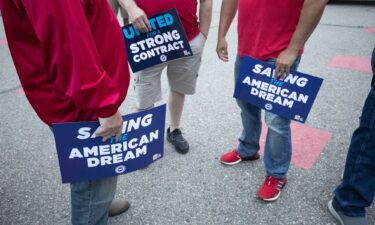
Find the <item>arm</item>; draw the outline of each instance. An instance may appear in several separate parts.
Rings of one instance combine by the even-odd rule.
[[[51,80],[42,82],[53,82],[57,89],[62,92],[72,100],[77,107],[83,110],[95,112],[99,116],[99,120],[102,126],[102,133],[98,134],[105,139],[121,132],[122,120],[118,112],[118,107],[121,103],[120,93],[110,77],[104,70],[93,38],[81,5],[79,1],[49,0],[22,0],[25,9],[42,49],[45,66],[45,70],[51,75]]]
[[[218,35],[217,49],[216,49],[218,56],[221,60],[226,62],[229,60],[228,56],[228,52],[227,48],[228,48],[226,39],[226,35],[233,20],[237,11],[238,5],[238,0],[223,0],[222,3],[220,17],[220,21]]]
[[[200,0],[199,18],[200,26],[200,30],[207,39],[209,30],[211,24],[212,14],[212,4],[213,6],[212,0]]]
[[[327,0],[305,0],[303,6],[298,24],[287,49],[280,53],[277,59],[276,63],[276,67],[274,76],[275,80],[280,72],[282,79],[286,77],[289,73],[290,68],[296,59],[298,55],[298,53],[302,48],[318,24],[323,13]]]
[[[144,33],[146,33],[152,30],[152,28],[145,13],[142,9],[138,7],[134,0],[118,0],[119,4],[125,9],[129,16],[129,18],[132,23],[136,29]]]

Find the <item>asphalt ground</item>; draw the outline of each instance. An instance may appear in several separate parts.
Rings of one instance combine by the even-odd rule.
[[[182,124],[183,133],[190,143],[191,151],[186,155],[180,155],[166,142],[164,158],[145,169],[119,177],[117,196],[126,198],[133,204],[127,213],[110,220],[109,224],[144,225],[148,224],[169,225],[197,224],[202,225],[245,224],[264,225],[268,224],[283,225],[296,224],[300,225],[335,224],[327,210],[326,203],[332,196],[332,192],[339,183],[351,135],[358,124],[358,120],[364,100],[370,88],[371,73],[351,69],[329,67],[329,62],[336,56],[361,57],[368,60],[375,45],[375,33],[371,32],[375,26],[375,5],[328,5],[322,20],[306,46],[300,67],[300,71],[324,78],[324,83],[309,116],[306,126],[332,133],[332,137],[323,149],[315,163],[309,170],[292,165],[288,175],[288,183],[284,189],[279,200],[273,203],[264,203],[254,197],[264,178],[263,161],[247,162],[231,167],[221,165],[217,158],[223,153],[234,148],[241,126],[239,110],[233,98],[233,67],[236,51],[237,33],[234,25],[228,35],[230,62],[225,64],[217,59],[215,50],[219,16],[220,3],[215,1],[212,27],[205,49],[196,94],[187,98]],[[53,138],[48,128],[39,120],[20,90],[20,85],[6,44],[2,41],[5,37],[3,26],[0,22],[0,218],[0,224],[47,225],[70,224],[70,197],[69,186],[61,184],[57,158]],[[125,114],[134,111],[135,102],[133,88],[129,87],[129,95],[121,108]],[[165,103],[169,88],[163,75],[163,100],[160,104]],[[367,214],[371,224],[375,224],[375,208],[370,207]],[[317,138],[306,134],[306,140]]]

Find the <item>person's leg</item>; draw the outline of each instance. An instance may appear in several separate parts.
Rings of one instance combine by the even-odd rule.
[[[265,111],[265,119],[268,129],[266,140],[264,156],[264,163],[266,172],[266,176],[271,176],[275,178],[285,178],[290,165],[292,152],[291,135],[291,131],[290,126],[291,120],[284,118],[272,113]],[[299,56],[291,67],[291,71],[297,71],[301,58]],[[268,63],[270,64],[274,64],[276,60],[269,60]]]
[[[114,197],[116,189],[117,181],[117,176],[93,181],[85,181],[77,183],[71,184],[71,196],[72,218],[72,225],[106,225],[108,220],[108,209]]]
[[[360,122],[360,126],[353,134],[346,161],[344,175],[342,183],[335,191],[335,200],[342,209],[345,215],[353,217],[360,217],[365,216],[365,207],[368,207],[372,202],[374,197],[375,177],[375,88],[372,88],[365,102]]]
[[[240,135],[239,139],[239,144],[237,150],[238,154],[243,158],[250,157],[257,153],[260,147],[259,142],[262,127],[261,116],[261,109],[256,106],[241,100],[236,99],[237,104],[241,110],[241,119],[243,128]],[[236,82],[239,75],[241,63],[241,57],[237,56],[235,63],[235,68],[234,72],[235,82]]]
[[[161,64],[143,70],[138,72],[134,74],[134,87],[136,98],[136,111],[143,111],[154,107],[154,104],[162,99],[161,94],[161,74],[163,70],[166,66],[166,64]]]
[[[243,128],[240,135],[239,139],[239,143],[236,149],[230,151],[220,156],[220,162],[226,165],[234,165],[239,163],[242,161],[251,161],[256,160],[260,157],[258,152],[260,147],[259,144],[259,140],[261,132],[262,125],[261,120],[261,109],[247,102],[242,100],[236,99],[237,104],[241,110],[241,119]],[[239,75],[241,63],[241,57],[237,55],[234,68],[234,73],[235,85]]]
[[[265,111],[265,118],[268,129],[266,140],[264,156],[264,163],[266,172],[266,176],[271,176],[278,179],[285,178],[290,165],[292,152],[291,137],[291,131],[290,126],[291,120],[284,118],[272,113]]]
[[[189,42],[194,56],[173,61],[168,64],[167,74],[170,87],[169,100],[170,120],[170,128],[172,131],[177,128],[179,128],[181,116],[182,115],[185,97],[185,95],[191,95],[195,93],[195,89],[199,70],[201,62],[201,59],[205,42],[205,39],[202,34],[200,34]]]
[[[168,103],[168,107],[170,114],[170,123],[169,127],[171,131],[172,131],[180,127],[180,122],[184,104],[185,99],[185,95],[171,90],[169,94]]]
[[[375,47],[372,54],[372,61],[373,78],[371,84],[372,88],[365,102],[360,119],[360,126],[353,133],[346,160],[344,175],[341,184],[336,188],[334,199],[328,202],[328,208],[330,212],[341,224],[350,225],[368,225],[365,214],[365,208],[371,205],[374,197],[375,188],[375,89],[374,85],[375,71]]]
[[[184,139],[180,130],[180,123],[184,105],[185,95],[191,95],[195,93],[196,83],[201,62],[201,58],[204,48],[205,40],[204,35],[200,34],[189,42],[193,53],[193,56],[173,61],[171,61],[168,65],[167,73],[170,89],[168,104],[170,119],[170,123],[167,132],[167,140],[174,145],[177,151],[181,153],[187,153],[189,149],[188,142]]]
[[[265,114],[265,118],[268,129],[266,140],[264,156],[264,162],[266,173],[266,177],[264,182],[257,194],[260,199],[266,201],[273,201],[277,200],[286,182],[286,175],[290,165],[292,152],[290,120],[266,111]],[[298,57],[292,66],[290,70],[297,70],[300,61],[300,57]],[[276,60],[269,60],[267,63],[274,64]]]

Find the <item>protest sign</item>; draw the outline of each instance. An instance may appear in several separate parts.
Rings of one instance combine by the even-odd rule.
[[[240,72],[236,84],[234,97],[248,102],[260,108],[264,109],[280,116],[300,122],[305,123],[311,108],[321,86],[323,79],[295,71],[291,71],[289,75],[283,80],[277,79],[278,80],[273,79],[274,70],[274,66],[264,62],[259,61],[247,56],[244,56],[241,63]]]
[[[177,13],[176,9],[172,9],[148,18],[153,31],[146,33],[141,33],[131,24],[123,27],[122,30],[125,38],[126,48],[128,56],[128,60],[133,72],[139,71],[149,67],[169,61],[184,57],[192,56],[193,54],[188,41],[187,37]]]
[[[99,126],[99,122],[78,122],[53,124],[53,128],[61,173],[63,183],[72,183],[87,180],[93,180],[128,173],[143,168],[157,160],[163,157],[165,118],[166,106],[164,105],[145,111],[131,114],[123,116],[124,122],[120,141],[116,142],[114,137],[104,143],[101,137],[96,137],[95,132]]]

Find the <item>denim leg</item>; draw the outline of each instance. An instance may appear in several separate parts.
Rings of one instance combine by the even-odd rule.
[[[260,136],[262,123],[261,122],[261,109],[253,105],[241,100],[236,99],[236,101],[241,110],[241,117],[243,129],[239,138],[239,144],[237,150],[240,156],[245,157],[251,156],[255,154],[260,148],[259,143]],[[240,71],[241,57],[237,56],[235,64],[235,73],[234,71],[235,78],[235,82],[237,79]]]
[[[265,111],[265,119],[268,129],[266,140],[264,156],[264,163],[266,172],[266,176],[272,176],[276,178],[285,178],[290,165],[292,153],[291,135],[291,131],[290,126],[291,120],[284,118],[272,113]],[[297,70],[301,59],[299,56],[291,67],[291,70]],[[266,61],[270,64],[275,64],[275,60],[273,59]]]
[[[365,215],[365,207],[370,206],[374,198],[375,186],[375,87],[373,87],[368,96],[364,105],[359,127],[353,134],[346,161],[343,180],[341,185],[339,185],[335,191],[335,197],[336,201],[343,211],[347,216],[359,217]]]
[[[268,129],[266,140],[264,156],[264,163],[266,171],[266,176],[272,176],[276,178],[283,178],[285,177],[290,165],[292,152],[291,139],[291,131],[290,126],[291,120],[284,118],[272,113],[265,111],[265,118]]]
[[[71,184],[71,196],[72,218],[72,225],[106,225],[108,221],[108,209],[114,197],[116,189],[117,181],[117,177],[111,177],[92,181],[85,181],[77,183]]]

